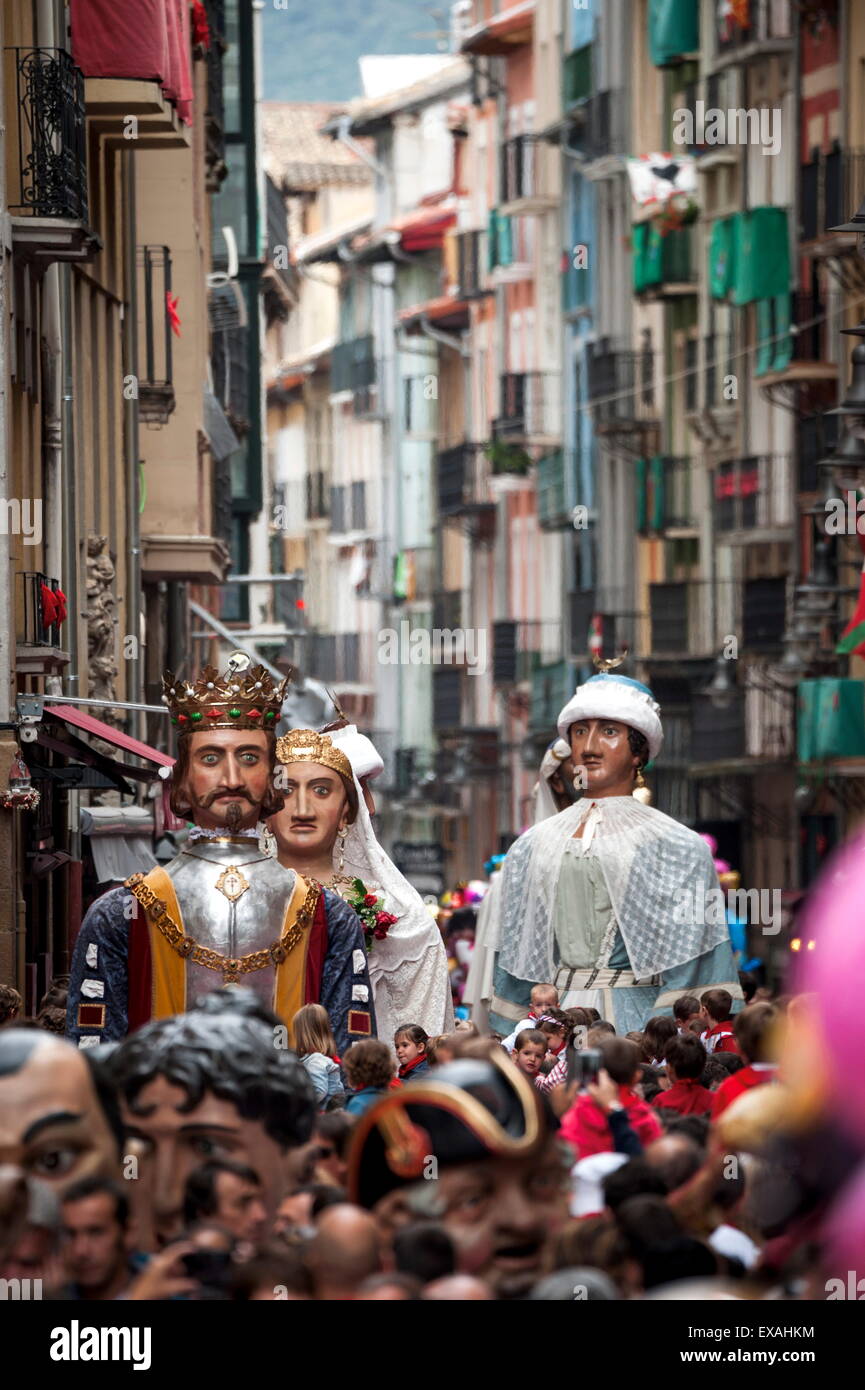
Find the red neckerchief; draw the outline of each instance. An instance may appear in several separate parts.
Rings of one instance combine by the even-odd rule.
[[[731,1018],[715,1024],[711,1029],[707,1030],[706,1036],[712,1036],[721,1035],[722,1030],[726,1029],[726,1033],[732,1035],[733,1031],[733,1019]]]
[[[421,1053],[408,1064],[401,1064],[399,1068],[399,1073],[400,1078],[404,1078],[414,1068],[423,1061],[427,1060],[426,1053]]]

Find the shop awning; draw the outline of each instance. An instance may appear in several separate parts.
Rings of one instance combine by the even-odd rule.
[[[171,755],[157,750],[92,716],[69,705],[54,706],[45,704],[44,712],[50,714],[55,718],[82,730],[142,759],[160,766],[172,767],[175,760]]]
[[[153,81],[159,83],[167,100],[175,105],[179,117],[186,125],[191,122],[193,88],[190,67],[190,21],[188,4],[177,4],[175,0],[125,0],[121,5],[115,0],[71,0],[71,31],[73,59],[87,77]]]

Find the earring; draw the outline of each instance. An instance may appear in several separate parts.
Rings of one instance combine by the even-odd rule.
[[[338,871],[341,875],[344,871],[345,845],[345,841],[347,834],[347,827],[343,825],[338,832],[338,838],[340,842],[339,847]]]
[[[632,796],[639,802],[645,805],[649,805],[651,801],[651,792],[643,776],[642,768],[638,768],[636,774],[635,786],[632,792]]]

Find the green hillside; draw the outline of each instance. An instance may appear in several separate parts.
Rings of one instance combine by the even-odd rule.
[[[448,29],[449,0],[378,0],[268,0],[262,12],[263,30],[263,93],[266,100],[340,101],[359,94],[360,81],[357,60],[363,54],[430,53],[437,52],[435,31]]]

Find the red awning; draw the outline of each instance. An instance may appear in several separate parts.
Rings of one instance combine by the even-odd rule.
[[[456,224],[456,207],[431,206],[419,209],[391,223],[392,229],[400,232],[402,248],[408,253],[441,248],[445,231]]]
[[[190,124],[193,92],[190,64],[190,15],[187,0],[110,0],[71,0],[71,30],[73,59],[87,77],[119,78],[155,81],[160,84],[167,100],[175,105],[179,119]]]
[[[44,712],[137,756],[158,765],[169,767],[173,766],[175,759],[170,755],[159,751],[88,714],[81,711],[71,705],[44,705]]]

